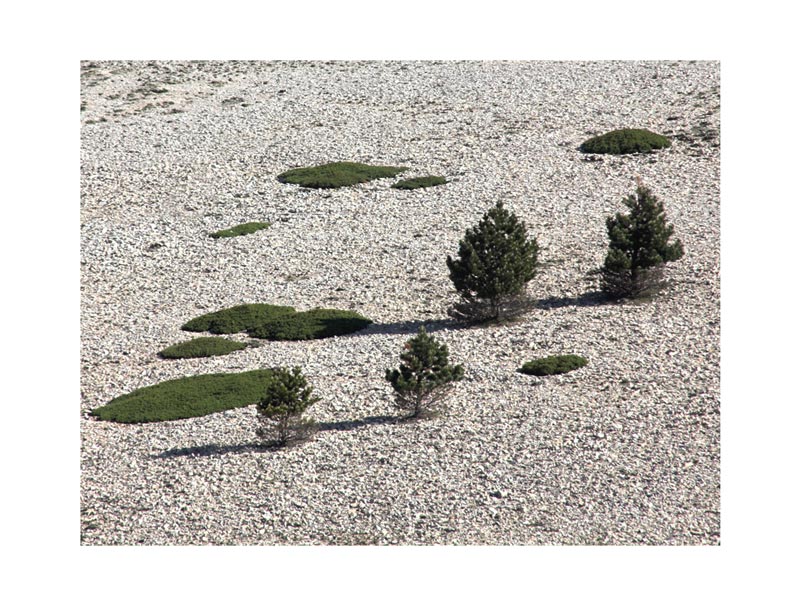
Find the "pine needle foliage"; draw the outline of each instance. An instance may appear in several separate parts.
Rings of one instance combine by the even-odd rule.
[[[609,247],[604,265],[601,270],[603,291],[613,299],[642,297],[653,293],[663,286],[663,269],[666,263],[678,260],[683,256],[684,250],[680,240],[669,241],[674,232],[673,226],[666,223],[664,206],[649,189],[639,181],[635,195],[629,195],[622,202],[631,211],[627,214],[619,213],[605,220],[609,239]]]
[[[266,443],[281,446],[295,444],[309,439],[317,430],[316,422],[312,418],[302,417],[307,408],[321,399],[313,395],[313,388],[309,386],[299,366],[292,369],[282,368],[275,368],[267,381],[264,398],[257,404],[258,420],[257,437]]]
[[[476,227],[468,229],[459,244],[458,258],[446,257],[451,279],[462,300],[449,311],[452,316],[471,321],[501,320],[518,315],[528,309],[532,303],[525,293],[526,284],[534,277],[538,264],[539,248],[535,238],[528,238],[525,223],[517,218],[515,214],[505,209],[502,202],[498,203],[486,213]]]
[[[441,401],[449,394],[454,382],[462,379],[465,371],[461,365],[451,366],[448,360],[448,347],[426,333],[425,327],[420,327],[417,335],[405,343],[403,352],[400,356],[401,364],[398,369],[387,369],[385,377],[395,391],[395,404],[398,409],[407,414],[408,418],[426,418],[435,416],[444,410]]]

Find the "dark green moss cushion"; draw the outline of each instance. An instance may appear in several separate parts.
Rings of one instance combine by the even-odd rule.
[[[584,366],[589,362],[585,358],[575,355],[558,355],[556,356],[551,356],[527,362],[518,370],[522,373],[539,376],[562,374]]]
[[[619,129],[587,140],[580,147],[580,151],[585,153],[606,154],[618,154],[645,153],[654,150],[668,147],[672,144],[668,138],[645,129]]]
[[[445,184],[448,182],[445,178],[437,176],[425,176],[410,179],[402,180],[392,185],[392,188],[409,190],[421,188],[425,188]]]
[[[162,350],[158,355],[163,358],[168,359],[193,358],[217,356],[227,354],[239,350],[247,348],[247,344],[219,337],[199,337],[194,339],[173,345]]]
[[[280,174],[277,178],[279,182],[294,184],[309,188],[335,188],[353,185],[381,178],[393,177],[408,169],[404,167],[378,166],[349,162],[337,162],[317,166],[293,169]]]
[[[269,227],[271,223],[259,222],[250,222],[237,225],[228,229],[218,231],[211,234],[211,237],[216,239],[223,238],[227,238],[251,234]]]
[[[176,379],[141,388],[112,400],[105,405],[95,409],[90,413],[99,419],[124,423],[141,423],[174,420],[196,417],[256,403],[264,396],[266,383],[271,374],[271,370],[264,369],[238,373],[228,373],[206,374]]]
[[[205,331],[217,334],[229,334],[246,332],[252,337],[271,340],[298,340],[319,339],[347,334],[358,331],[372,323],[370,320],[353,311],[318,308],[303,312],[297,312],[291,307],[256,304],[247,304],[203,315],[184,324],[183,330],[199,332]]]
[[[370,320],[355,312],[342,310],[317,308],[307,311],[278,317],[264,324],[249,332],[250,336],[258,338],[273,340],[300,340],[319,339],[348,334],[362,329],[371,324]]]
[[[213,334],[232,334],[249,331],[270,321],[282,315],[294,313],[294,308],[286,306],[280,306],[265,304],[245,304],[202,315],[189,321],[182,326],[182,330],[193,332],[209,332]]]

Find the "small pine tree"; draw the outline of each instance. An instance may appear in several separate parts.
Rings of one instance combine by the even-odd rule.
[[[259,423],[256,434],[263,441],[282,446],[303,441],[311,437],[316,430],[315,420],[302,416],[306,409],[320,399],[312,395],[313,388],[309,387],[300,369],[296,367],[290,371],[284,368],[274,369],[267,382],[265,398],[257,404]]]
[[[605,220],[609,237],[609,248],[602,271],[602,288],[611,298],[638,297],[652,293],[662,286],[663,269],[666,263],[680,259],[684,253],[680,240],[669,242],[674,232],[673,225],[667,225],[663,205],[650,190],[638,181],[636,196],[630,195],[622,201],[630,210],[629,214],[619,213]]]
[[[404,351],[400,356],[402,363],[398,369],[386,369],[386,379],[395,391],[395,400],[397,408],[407,413],[410,418],[434,416],[443,409],[439,403],[449,392],[454,381],[463,379],[464,370],[461,365],[451,366],[448,362],[448,349],[446,345],[438,343],[434,337],[428,335],[424,327],[420,327],[417,335],[406,342],[404,346]]]
[[[451,316],[474,321],[499,320],[517,315],[530,307],[530,301],[525,293],[526,284],[534,277],[538,262],[538,245],[535,238],[528,239],[525,224],[517,218],[515,214],[506,210],[501,201],[486,213],[476,227],[468,229],[459,244],[458,259],[447,256],[447,263],[452,281],[462,300],[451,309]]]

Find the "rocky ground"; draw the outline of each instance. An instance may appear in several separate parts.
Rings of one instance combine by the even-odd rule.
[[[719,63],[707,62],[86,62],[81,65],[81,544],[718,544],[720,540],[720,292]],[[314,441],[289,450],[263,451],[256,446],[254,407],[178,421],[131,426],[97,421],[87,412],[132,389],[192,374],[256,369],[300,364],[322,400],[310,410],[323,429]],[[525,221],[541,247],[542,270],[528,288],[540,305],[518,322],[504,327],[462,328],[448,320],[445,310],[455,298],[444,261],[464,234],[499,199]],[[238,304],[256,302],[355,309],[376,323],[354,335],[312,342],[272,342],[217,358],[166,361],[155,352],[192,336],[179,327],[193,316]],[[655,299],[641,303],[602,304],[591,271],[602,263],[607,243],[604,221],[634,189],[639,176],[662,201],[687,254],[667,270],[671,285]],[[423,323],[450,347],[451,361],[465,365],[466,377],[454,390],[446,416],[418,423],[397,423],[384,370],[396,365],[403,342]],[[337,190],[306,190],[277,182],[276,175],[292,167],[344,160],[411,167],[404,177],[436,173],[451,183],[414,192],[390,189],[390,179]],[[648,128],[673,138],[672,148],[648,155],[621,157],[585,156],[576,147],[589,136],[622,127]],[[515,372],[524,361],[561,352],[584,355],[590,364],[570,374],[539,379]],[[215,240],[208,233],[248,221],[272,221],[271,228],[245,237]]]

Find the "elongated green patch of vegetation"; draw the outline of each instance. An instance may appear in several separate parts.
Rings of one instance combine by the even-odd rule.
[[[445,178],[438,176],[424,176],[410,179],[402,180],[392,185],[392,188],[411,190],[421,188],[425,188],[445,184],[448,182]]]
[[[212,238],[227,238],[251,234],[269,227],[271,223],[259,222],[249,222],[234,226],[228,229],[218,231],[210,234]]]
[[[280,174],[277,178],[279,182],[294,184],[309,188],[335,188],[353,185],[381,178],[393,177],[408,169],[404,167],[378,166],[349,162],[337,162],[317,166],[293,169]]]
[[[174,359],[207,357],[223,355],[239,350],[247,348],[247,344],[219,337],[200,337],[171,346],[159,352],[159,356],[166,359]]]
[[[257,403],[262,399],[272,371],[267,369],[238,373],[224,373],[200,375],[171,380],[139,389],[111,400],[109,403],[93,410],[91,414],[99,419],[124,423],[142,423],[175,420],[196,417]]]
[[[585,358],[575,355],[557,355],[538,359],[531,361],[525,363],[518,371],[524,374],[539,376],[562,374],[585,366],[588,362]]]
[[[617,154],[646,153],[658,149],[669,147],[671,143],[668,138],[645,129],[618,129],[589,139],[580,146],[580,151],[585,153],[604,154]]]
[[[196,317],[182,326],[182,330],[193,332],[209,332],[213,334],[233,334],[252,330],[274,319],[279,316],[294,313],[294,307],[263,304],[245,304]]]
[[[373,322],[353,311],[317,308],[303,312],[296,312],[292,307],[261,304],[246,304],[203,315],[184,324],[183,330],[198,332],[210,332],[216,334],[231,334],[245,332],[252,337],[271,340],[299,340],[318,339],[347,334],[361,330]]]
[[[250,336],[270,340],[300,340],[319,339],[348,334],[362,329],[373,322],[355,312],[342,310],[317,308],[308,311],[280,316],[250,331]]]

